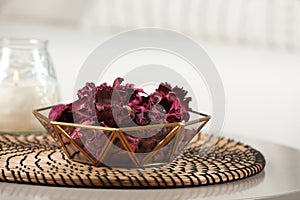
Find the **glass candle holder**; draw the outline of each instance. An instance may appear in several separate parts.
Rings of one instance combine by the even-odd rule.
[[[37,132],[43,130],[42,126],[38,123],[32,114],[32,110],[36,108],[56,104],[59,100],[60,94],[59,96],[58,84],[55,71],[47,49],[47,41],[43,40],[29,39],[11,39],[5,38],[0,40],[0,132]]]

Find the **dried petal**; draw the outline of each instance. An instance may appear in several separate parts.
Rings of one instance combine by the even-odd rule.
[[[57,121],[95,126],[111,127],[115,128],[133,126],[142,126],[150,124],[158,124],[178,122],[183,120],[188,121],[189,117],[189,107],[190,97],[186,97],[188,92],[176,86],[173,89],[169,83],[161,83],[157,89],[152,93],[148,95],[140,88],[135,88],[133,84],[128,84],[122,85],[124,79],[119,77],[114,82],[110,87],[106,82],[97,87],[94,83],[87,83],[83,88],[78,91],[78,100],[70,104],[64,105],[57,105],[52,108],[49,114],[49,120]],[[141,153],[146,153],[152,151],[155,147],[173,128],[164,128],[162,129],[134,131],[133,135],[125,134],[130,146],[134,152]],[[64,127],[64,129],[69,135],[83,146],[85,150],[95,157],[99,156],[100,150],[110,132],[98,131],[91,129],[86,129],[70,127]],[[188,141],[196,132],[187,132],[184,140]],[[165,159],[163,152],[159,152],[156,159],[161,160]],[[124,148],[118,139],[114,144],[124,149]],[[116,151],[113,155],[121,155],[121,151]]]

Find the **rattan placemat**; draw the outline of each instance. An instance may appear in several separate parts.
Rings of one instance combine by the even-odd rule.
[[[202,134],[193,140],[188,151],[166,166],[152,168],[138,169],[122,169],[97,167],[70,161],[49,135],[44,134],[40,135],[13,135],[0,133],[0,181],[33,184],[59,186],[105,188],[153,188],[184,187],[208,185],[238,180],[252,176],[262,171],[265,165],[265,160],[263,155],[258,151],[249,146],[233,140],[220,137]]]

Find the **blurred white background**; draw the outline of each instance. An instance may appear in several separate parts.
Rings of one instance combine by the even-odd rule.
[[[72,98],[75,79],[82,64],[92,50],[96,48],[101,42],[119,32],[139,27],[160,27],[174,30],[189,36],[203,46],[215,64],[223,81],[226,97],[226,118],[223,130],[224,135],[239,135],[272,141],[278,143],[300,148],[300,79],[300,1],[294,0],[165,0],[68,0],[61,1],[56,0],[0,0],[0,37],[40,38],[49,40],[50,44],[49,48],[54,62],[60,85],[63,102],[70,102]]]

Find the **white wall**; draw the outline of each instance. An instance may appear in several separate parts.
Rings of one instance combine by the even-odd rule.
[[[236,134],[256,138],[263,139],[299,148],[300,134],[300,86],[298,77],[300,73],[300,53],[283,50],[272,50],[264,48],[259,48],[251,46],[243,46],[217,43],[197,40],[207,51],[209,55],[215,63],[223,81],[226,97],[226,118],[223,130],[223,134]],[[0,25],[0,36],[16,36],[46,38],[50,40],[50,51],[54,61],[60,84],[63,102],[68,102],[72,100],[75,79],[82,64],[92,50],[111,35],[107,35],[93,34],[79,31],[73,28],[68,28],[56,26],[49,26],[33,24],[14,24],[2,22]]]
[[[120,1],[116,0],[108,1],[86,1],[82,0],[76,1],[69,0],[65,1],[53,0],[42,1],[34,0],[21,1],[17,0],[0,0],[0,37],[14,37],[44,38],[50,40],[50,51],[54,61],[61,89],[63,102],[67,102],[72,100],[75,79],[82,64],[92,50],[113,33],[132,28],[152,25],[170,28],[188,34],[204,46],[210,56],[215,63],[222,78],[226,95],[226,117],[223,134],[237,134],[255,138],[264,139],[299,148],[300,134],[300,83],[298,77],[300,73],[300,15],[300,1],[294,0],[283,1],[279,0],[270,1],[264,0],[230,0],[226,5],[219,0],[184,1],[178,0],[155,1],[135,0]]]

